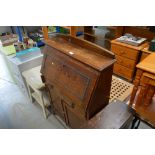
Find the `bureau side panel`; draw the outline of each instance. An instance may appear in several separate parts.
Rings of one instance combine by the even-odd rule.
[[[87,119],[90,119],[92,117],[101,110],[109,103],[110,93],[112,79],[113,69],[113,65],[110,66],[101,72],[101,74],[96,86],[96,89],[95,89],[90,101],[90,102],[87,109]]]

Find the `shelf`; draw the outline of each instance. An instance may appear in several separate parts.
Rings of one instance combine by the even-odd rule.
[[[97,37],[93,34],[88,33],[84,33],[84,35],[87,35],[95,38]]]
[[[47,93],[42,91],[41,93],[41,90],[39,94],[36,92],[32,93],[32,97],[42,106],[42,101],[40,99],[41,94],[44,93],[43,95],[45,97],[43,98],[45,106],[48,107],[50,104],[50,102],[47,95],[45,94]]]

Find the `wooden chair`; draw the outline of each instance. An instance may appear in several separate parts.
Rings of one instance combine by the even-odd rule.
[[[47,109],[50,105],[49,98],[48,100],[48,95],[45,93],[47,92],[44,84],[42,83],[41,76],[40,72],[41,66],[39,66],[34,68],[33,68],[29,70],[23,72],[22,74],[26,81],[28,92],[31,102],[33,102],[33,100],[35,100],[41,105],[43,112],[45,118],[47,118]]]

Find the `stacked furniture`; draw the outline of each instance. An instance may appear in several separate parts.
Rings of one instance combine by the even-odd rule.
[[[69,127],[74,128],[79,128],[83,123],[87,121],[106,106],[109,102],[110,91],[113,69],[113,65],[115,61],[115,57],[114,54],[107,50],[84,40],[79,39],[75,37],[59,35],[58,34],[49,39],[45,39],[45,46],[43,52],[44,55],[43,60],[41,72],[42,74],[42,79],[48,89],[50,96],[51,100],[51,104],[53,108],[53,112],[59,116]]]
[[[119,42],[115,40],[112,40],[111,43],[111,51],[115,53],[117,62],[114,65],[114,73],[130,81],[132,81],[133,80],[136,69],[136,65],[139,61],[139,59],[141,54],[141,50],[148,44],[146,43],[145,43],[139,46],[134,46]]]

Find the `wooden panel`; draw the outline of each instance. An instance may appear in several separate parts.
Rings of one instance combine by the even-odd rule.
[[[139,52],[136,50],[131,49],[131,48],[119,46],[119,45],[112,44],[111,51],[112,49],[112,53],[113,52],[117,55],[125,57],[133,60],[137,60]]]
[[[113,72],[113,65],[110,66],[102,72],[98,81],[98,83],[95,90],[94,94],[91,99],[87,109],[87,119],[89,119],[93,116],[104,107],[107,105],[108,105],[110,96],[110,92],[111,86],[112,76],[111,76]],[[94,108],[94,104],[95,102],[95,106]]]
[[[65,109],[67,121],[67,125],[71,127],[72,128],[79,128],[79,126],[81,126],[85,121],[85,120],[84,116],[81,117],[80,111],[74,111],[75,108],[71,106],[70,107],[70,103],[68,103],[65,101],[63,101],[63,104]]]
[[[115,55],[117,60],[117,63],[128,68],[132,70],[135,68],[136,62],[136,61],[126,58],[125,58],[121,56]]]
[[[56,85],[59,86],[59,89],[64,91],[64,95],[65,94],[70,98],[74,99],[74,101],[76,97],[76,102],[80,104],[82,103],[86,103],[87,105],[89,97],[93,91],[93,89],[97,79],[97,76],[100,74],[96,71],[92,70],[91,69],[76,61],[74,61],[68,57],[66,55],[64,58],[64,54],[60,53],[59,52],[55,50],[54,52],[53,49],[47,57],[46,60],[44,67],[45,77]]]
[[[60,60],[56,59],[57,58],[52,59],[52,57],[48,57],[46,63],[47,66],[49,66],[46,71],[47,75],[51,75],[47,77],[47,78],[52,81],[58,82],[60,83],[62,87],[66,87],[66,89],[72,93],[80,99],[81,99],[82,101],[85,96],[86,90],[88,86],[90,81],[90,77],[89,77],[84,74],[82,74],[70,66],[64,63],[61,63]]]
[[[116,63],[114,65],[114,73],[128,79],[128,80],[132,80],[132,78],[134,71],[131,70],[127,68]]]

